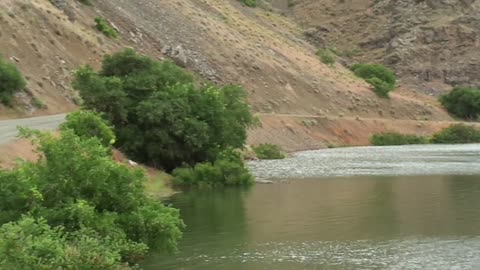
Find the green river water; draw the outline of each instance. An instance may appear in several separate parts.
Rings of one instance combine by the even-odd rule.
[[[258,184],[248,189],[230,189],[211,191],[192,191],[177,194],[167,202],[180,209],[187,227],[178,254],[173,256],[154,256],[144,264],[145,269],[252,270],[350,269],[480,269],[480,145],[466,145],[462,146],[423,146],[372,148],[355,148],[305,152],[283,161],[254,162],[249,165],[258,177],[273,179],[274,184]]]

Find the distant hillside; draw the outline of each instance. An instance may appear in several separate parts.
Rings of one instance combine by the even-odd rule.
[[[453,86],[462,85],[480,86],[480,56],[478,52],[480,31],[480,2],[473,0],[447,0],[443,1],[433,0],[412,1],[408,0],[295,0],[290,11],[298,22],[306,28],[310,28],[309,33],[318,46],[333,47],[346,54],[353,52],[352,58],[359,60],[381,62],[393,67],[406,83],[418,90],[431,94],[438,95]]]
[[[83,5],[75,0],[54,0],[54,5],[48,0],[5,0],[0,3],[1,25],[0,52],[18,66],[28,79],[28,92],[47,105],[47,109],[34,108],[32,101],[19,95],[16,109],[0,108],[0,118],[7,118],[69,111],[77,108],[75,92],[70,87],[71,72],[80,65],[88,63],[98,67],[102,56],[130,45],[143,53],[159,58],[169,58],[197,74],[199,78],[220,84],[241,84],[248,90],[252,108],[259,116],[264,127],[251,132],[250,143],[271,142],[283,145],[288,151],[325,147],[329,145],[352,145],[367,144],[369,136],[374,132],[403,129],[412,133],[431,133],[451,119],[434,98],[414,92],[408,87],[401,87],[393,92],[390,99],[381,99],[372,92],[370,85],[355,76],[343,65],[348,65],[348,57],[337,57],[333,67],[322,63],[316,54],[317,48],[310,43],[303,33],[309,28],[327,17],[316,4],[309,7],[309,1],[271,1],[256,8],[246,7],[236,0],[135,0],[110,0],[94,1],[93,7]],[[342,36],[332,34],[345,31],[345,38],[354,47],[356,43],[365,53],[371,45],[357,43],[347,33],[347,14],[344,23],[336,22],[332,20],[325,24],[331,33],[327,38],[328,43]],[[330,0],[331,12],[337,12],[339,20],[349,10],[371,13],[373,23],[380,4],[373,9],[358,3],[341,12],[343,4]],[[103,17],[121,33],[118,40],[108,38],[94,28],[96,15]],[[387,49],[372,48],[372,59],[380,59]],[[388,40],[378,40],[377,44],[388,44]],[[366,21],[359,21],[365,28]]]

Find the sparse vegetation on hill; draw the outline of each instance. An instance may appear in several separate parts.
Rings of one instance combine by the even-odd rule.
[[[12,64],[7,62],[2,59],[0,54],[0,102],[6,105],[10,105],[12,101],[13,94],[25,88],[26,82],[19,70]]]
[[[320,58],[321,62],[327,65],[334,65],[335,63],[335,57],[333,53],[329,50],[323,49],[319,49],[316,54]]]
[[[372,145],[377,146],[399,145],[420,144],[425,144],[429,143],[428,138],[414,135],[409,135],[397,133],[389,132],[391,133],[386,133],[376,134],[371,137],[370,141]]]
[[[118,139],[116,145],[134,160],[170,171],[184,165],[193,166],[197,163],[214,162],[221,151],[229,147],[240,148],[244,146],[247,135],[246,129],[254,123],[246,98],[246,93],[240,86],[229,86],[219,87],[208,85],[197,87],[189,73],[168,61],[159,62],[138,54],[131,49],[106,57],[101,71],[97,73],[91,67],[84,67],[78,70],[75,75],[74,87],[80,91],[85,107],[104,113],[105,117],[113,124]]]
[[[374,87],[374,92],[380,97],[387,98],[390,91],[394,90],[396,82],[396,78],[393,71],[382,65],[376,64],[357,64],[352,66],[352,69],[355,75],[363,79]]]
[[[433,136],[431,140],[432,143],[443,144],[451,144],[474,143],[480,143],[480,130],[470,126],[463,124],[454,124],[449,127],[444,129]]]
[[[253,149],[258,159],[284,159],[285,155],[280,147],[277,145],[267,143],[265,144],[261,144],[257,146],[254,146]]]
[[[241,2],[245,5],[249,7],[256,7],[257,5],[257,0],[238,0]]]
[[[118,38],[119,36],[119,35],[118,31],[113,28],[104,18],[100,17],[96,17],[95,20],[97,30],[98,30],[104,34],[105,36],[113,38]]]
[[[458,117],[465,119],[474,120],[478,118],[480,114],[480,89],[458,87],[453,89],[449,94],[443,95],[440,99],[440,101],[445,108],[452,114]]]

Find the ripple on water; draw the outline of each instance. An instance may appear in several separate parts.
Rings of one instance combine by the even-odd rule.
[[[389,175],[466,175],[480,174],[480,144],[469,144],[467,145],[423,145],[380,147],[362,147],[329,149],[300,152],[287,159],[280,160],[249,161],[249,166],[257,177],[264,178],[303,178],[327,176]]]
[[[255,267],[258,265],[272,267],[267,269],[356,269],[377,269],[400,270],[407,269],[411,270],[422,269],[450,270],[454,269],[463,270],[480,269],[480,238],[476,238],[444,239],[414,239],[392,240],[383,242],[363,241],[328,242],[318,242],[282,243],[276,242],[260,244],[246,248],[241,248],[231,251],[227,254],[218,254],[218,256],[200,255],[187,259],[191,263],[196,261],[201,264],[206,262],[210,265],[229,265],[242,263],[249,265],[254,269],[265,269]]]

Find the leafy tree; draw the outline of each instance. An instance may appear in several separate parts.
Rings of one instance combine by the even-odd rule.
[[[95,137],[99,139],[104,146],[109,146],[114,144],[116,139],[114,133],[113,128],[109,126],[105,120],[98,114],[92,111],[86,111],[82,110],[77,112],[71,113],[67,115],[66,120],[60,127],[61,130],[69,129],[73,130],[76,135],[84,139]]]
[[[92,242],[92,245],[104,245],[108,242],[114,245],[123,262],[134,263],[141,259],[148,248],[160,251],[174,251],[183,227],[178,211],[151,200],[145,194],[144,188],[145,176],[143,171],[130,169],[124,165],[116,164],[111,158],[108,150],[96,137],[87,139],[77,136],[72,129],[64,129],[59,136],[23,129],[24,136],[31,137],[38,146],[39,160],[35,162],[24,162],[10,172],[0,171],[0,186],[2,193],[0,200],[0,225],[9,222],[14,222],[27,213],[37,220],[43,219],[53,228],[61,228],[67,233],[86,240],[83,247],[87,249],[87,244],[98,237],[99,243]],[[0,269],[5,265],[6,261],[0,260]],[[73,269],[104,269],[86,267]],[[23,255],[29,256],[29,251],[25,250]]]
[[[253,149],[259,159],[284,159],[285,157],[281,148],[277,145],[267,143],[265,144],[261,144],[257,146],[253,147]]]
[[[466,88],[458,87],[453,89],[449,94],[443,95],[440,99],[440,101],[445,108],[452,114],[461,118],[466,119],[477,119],[480,114],[480,89],[470,88]]]
[[[117,146],[124,152],[136,160],[170,171],[185,164],[191,166],[199,162],[214,161],[221,150],[230,147],[238,148],[244,146],[247,134],[246,129],[254,123],[254,119],[250,112],[245,91],[240,86],[229,86],[219,87],[208,85],[198,87],[189,73],[168,61],[159,62],[138,54],[132,50],[128,49],[124,51],[105,58],[101,71],[97,73],[91,67],[83,67],[76,72],[74,87],[79,90],[86,108],[101,112],[114,126],[117,137]]]
[[[245,167],[241,154],[230,148],[220,153],[215,162],[211,163],[201,163],[197,164],[193,167],[185,168],[178,168],[173,171],[174,181],[177,185],[204,187],[233,186],[247,186],[253,183],[253,177]]]
[[[23,77],[19,71],[14,65],[2,60],[1,55],[0,56],[0,103],[7,105],[11,104],[13,94],[25,88],[26,83]]]
[[[371,84],[374,88],[374,92],[380,97],[388,97],[388,93],[395,89],[396,79],[395,74],[391,70],[386,67],[382,65],[376,64],[357,64],[352,66],[352,69],[356,76],[365,79],[367,83]]]
[[[480,143],[480,130],[473,128],[475,127],[468,126],[464,124],[454,124],[449,127],[444,129],[433,136],[431,140],[432,143],[445,144],[452,144],[473,143]]]

